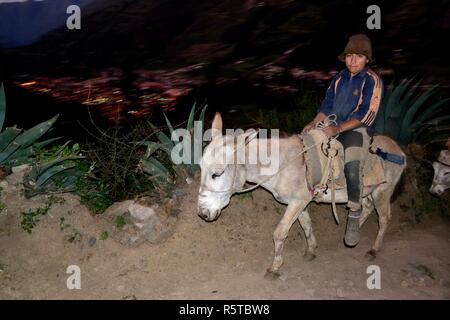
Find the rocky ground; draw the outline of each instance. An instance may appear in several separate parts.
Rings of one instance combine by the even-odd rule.
[[[311,213],[318,244],[318,257],[310,263],[301,258],[306,248],[303,232],[297,223],[292,227],[285,245],[283,273],[279,280],[265,280],[264,274],[271,261],[273,253],[272,233],[285,207],[276,202],[266,190],[259,189],[250,194],[235,196],[216,222],[206,223],[196,215],[197,180],[184,188],[185,195],[174,202],[179,209],[169,209],[174,220],[172,233],[158,241],[143,241],[132,244],[122,241],[126,230],[136,230],[126,218],[125,227],[119,230],[116,221],[109,216],[93,216],[75,195],[68,194],[53,196],[40,195],[28,200],[22,196],[21,173],[14,173],[2,181],[1,199],[7,206],[0,214],[0,299],[272,299],[450,299],[450,225],[444,220],[430,213],[422,223],[415,223],[414,212],[400,209],[410,198],[406,190],[393,204],[393,219],[387,233],[382,251],[374,262],[363,257],[375,239],[377,227],[376,215],[372,215],[362,229],[361,243],[354,249],[345,248],[342,239],[345,225],[335,225],[330,206],[311,204]],[[21,226],[21,213],[30,208],[44,207],[49,201],[53,204],[29,234]],[[66,269],[71,265],[79,266],[81,274],[81,289],[68,290]],[[370,265],[379,266],[381,275],[381,289],[368,290],[367,279],[373,274],[367,272]],[[339,206],[340,221],[345,221],[345,209]]]

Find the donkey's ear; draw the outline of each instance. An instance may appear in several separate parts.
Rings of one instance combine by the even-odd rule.
[[[216,112],[212,124],[212,131],[211,136],[212,134],[212,139],[217,138],[222,136],[222,129],[223,127],[222,118],[219,112]]]

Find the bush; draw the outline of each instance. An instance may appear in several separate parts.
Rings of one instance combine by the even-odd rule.
[[[450,128],[449,123],[450,117],[448,103],[449,99],[440,97],[437,85],[422,92],[418,92],[420,81],[414,84],[412,79],[403,81],[398,85],[391,84],[385,94],[376,120],[375,129],[379,132],[389,136],[402,145],[406,145],[413,142],[427,144],[443,141],[447,139]]]

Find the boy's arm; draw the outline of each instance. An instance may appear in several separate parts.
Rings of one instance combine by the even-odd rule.
[[[342,122],[339,126],[335,127],[330,126],[323,131],[329,136],[333,136],[344,131],[348,131],[363,125],[371,126],[375,121],[383,93],[383,82],[379,76],[372,72],[370,77],[367,80],[362,94],[362,98],[360,103],[347,121]]]
[[[313,120],[305,126],[302,132],[307,132],[315,127],[315,125],[327,117],[331,110],[333,105],[335,94],[334,92],[337,78],[337,76],[335,76],[332,80],[328,88],[326,93],[325,98],[318,109],[318,112]]]
[[[358,120],[362,124],[369,126],[373,125],[377,115],[380,105],[382,97],[383,91],[383,83],[380,77],[373,72],[372,72],[366,81],[362,94],[362,98],[360,103],[352,114],[349,120],[345,122],[342,125],[349,129],[352,129],[351,124],[355,122],[350,120]],[[345,124],[348,122],[350,124]]]
[[[338,76],[335,76],[332,80],[326,92],[325,98],[322,102],[320,107],[318,109],[318,115],[322,112],[325,116],[329,115],[332,109],[335,96],[335,91],[336,81],[338,80]]]

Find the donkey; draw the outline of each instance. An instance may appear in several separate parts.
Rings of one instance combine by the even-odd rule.
[[[222,210],[229,204],[232,194],[242,190],[246,181],[256,183],[272,193],[276,200],[288,206],[281,220],[278,224],[273,234],[274,248],[274,257],[272,265],[267,269],[266,278],[275,279],[280,275],[279,271],[283,262],[282,253],[284,242],[293,223],[298,220],[305,233],[307,244],[307,250],[304,256],[305,260],[309,261],[315,258],[315,252],[317,245],[316,239],[313,233],[310,216],[307,210],[307,206],[314,198],[307,186],[306,167],[302,154],[303,146],[298,135],[278,139],[279,151],[279,170],[271,176],[261,174],[265,165],[260,163],[250,164],[246,162],[222,163],[217,155],[221,152],[228,155],[235,154],[238,148],[251,148],[253,144],[267,143],[269,145],[275,142],[268,139],[254,138],[254,131],[248,131],[243,134],[247,142],[240,145],[235,143],[236,137],[228,135],[222,135],[222,119],[220,113],[216,113],[212,125],[211,141],[205,149],[200,161],[201,177],[198,199],[198,215],[206,221],[211,222],[218,218]],[[360,218],[360,227],[375,208],[378,214],[379,222],[379,230],[374,244],[366,255],[369,259],[374,259],[381,246],[391,215],[390,199],[406,165],[400,165],[389,162],[384,162],[384,170],[386,182],[363,192],[362,212]],[[374,143],[389,152],[405,155],[399,147],[392,139],[385,136],[374,136]],[[324,199],[320,202],[330,203]]]
[[[433,179],[432,184],[429,190],[433,195],[437,196],[441,196],[446,190],[450,188],[450,150],[442,150],[437,160],[433,162],[434,175]]]

